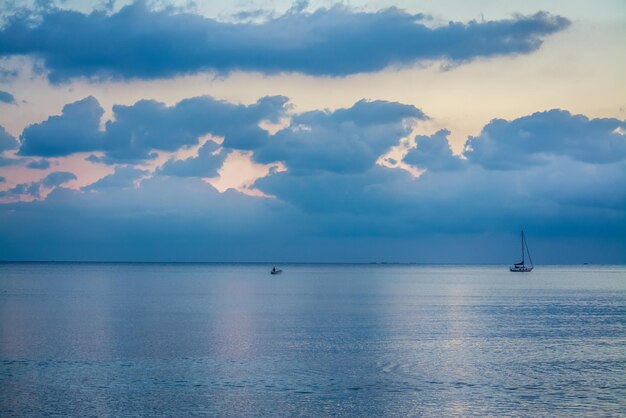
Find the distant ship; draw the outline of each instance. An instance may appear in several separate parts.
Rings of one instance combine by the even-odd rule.
[[[531,272],[534,266],[532,260],[532,258],[528,249],[527,243],[524,236],[524,232],[521,230],[521,247],[522,261],[511,266],[510,269],[511,272]],[[530,262],[530,266],[525,266],[525,249],[528,256]]]

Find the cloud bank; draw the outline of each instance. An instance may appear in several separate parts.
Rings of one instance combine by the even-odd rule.
[[[517,245],[516,233],[524,227],[543,253],[543,262],[573,262],[580,254],[589,261],[624,262],[626,243],[626,162],[624,121],[616,119],[594,119],[557,109],[509,120],[493,119],[478,136],[468,138],[463,155],[452,154],[445,129],[430,135],[418,135],[403,162],[424,171],[417,179],[405,170],[380,166],[376,161],[429,116],[414,106],[384,101],[359,101],[349,108],[292,113],[284,96],[263,98],[251,105],[236,105],[204,96],[184,100],[170,107],[150,100],[115,108],[115,120],[106,124],[106,130],[98,132],[95,117],[83,130],[85,138],[57,135],[54,147],[45,142],[27,142],[33,138],[53,138],[52,133],[64,132],[64,121],[87,109],[85,115],[99,115],[97,100],[88,98],[67,106],[62,114],[25,129],[21,136],[25,149],[77,151],[87,148],[103,153],[115,166],[115,172],[77,191],[58,187],[75,178],[73,173],[54,172],[41,181],[20,184],[1,192],[0,198],[39,197],[42,186],[53,191],[43,200],[0,204],[0,250],[10,258],[35,257],[32,248],[42,248],[40,240],[57,243],[53,257],[86,259],[231,260],[274,260],[323,261],[342,259],[376,262],[380,254],[402,254],[402,261],[455,261],[451,259],[419,258],[430,252],[427,242],[439,242],[441,254],[458,249],[459,242],[481,242],[476,248],[466,249],[458,261],[503,261],[507,241]],[[255,182],[254,187],[272,198],[253,197],[231,190],[222,194],[202,180],[215,175],[231,150],[250,150],[253,161],[284,164],[285,171],[273,171]],[[152,172],[139,165],[156,150],[179,150],[199,143],[206,134],[224,137],[221,145],[209,139],[201,145],[196,156],[167,160]],[[272,134],[258,127],[261,121],[286,117],[290,120]],[[553,239],[566,236],[571,247],[555,246]],[[33,136],[33,132],[50,128],[50,135]],[[406,253],[408,247],[420,253]],[[51,254],[49,248],[39,254]]]
[[[88,14],[48,7],[38,12],[18,13],[8,17],[6,25],[0,30],[0,57],[23,55],[40,59],[47,71],[49,80],[54,83],[66,82],[77,77],[96,79],[152,79],[208,71],[224,74],[237,70],[266,73],[296,72],[318,76],[346,76],[351,74],[378,71],[393,66],[406,66],[421,61],[439,60],[448,65],[455,65],[479,58],[523,54],[537,50],[547,36],[565,29],[571,23],[565,18],[542,12],[528,16],[517,15],[510,19],[492,21],[450,22],[444,25],[432,27],[427,25],[423,15],[413,15],[394,7],[372,13],[358,12],[341,5],[309,12],[294,7],[284,15],[268,19],[264,23],[224,22],[171,8],[156,10],[143,1],[138,1],[114,13],[95,11]]]

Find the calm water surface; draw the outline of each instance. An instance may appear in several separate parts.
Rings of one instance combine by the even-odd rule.
[[[252,416],[465,416],[472,415],[573,416],[617,416],[626,414],[626,267],[540,266],[530,274],[515,274],[500,266],[287,265],[281,276],[271,276],[267,265],[153,264],[4,264],[0,264],[0,416],[182,416],[187,415]]]

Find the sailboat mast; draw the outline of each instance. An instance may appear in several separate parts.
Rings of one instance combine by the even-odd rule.
[[[528,254],[531,266],[534,266],[534,264],[532,260],[532,259],[528,246],[527,242],[524,239],[525,247],[526,247],[526,251]]]
[[[523,230],[521,230],[521,252],[522,258],[521,262],[515,264],[511,266],[509,270],[512,272],[531,272],[533,269],[533,264],[532,257],[529,250],[528,245],[525,239],[525,235]],[[528,266],[525,265],[525,259],[527,253],[530,261],[530,265]]]

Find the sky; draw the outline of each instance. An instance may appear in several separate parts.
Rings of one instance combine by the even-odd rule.
[[[0,6],[0,260],[132,261],[518,263],[521,230],[525,231],[535,264],[626,263],[626,4],[622,1],[349,1],[269,1],[245,0],[233,1],[4,1]]]

